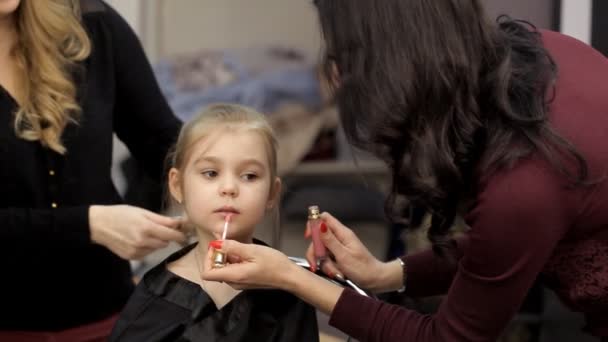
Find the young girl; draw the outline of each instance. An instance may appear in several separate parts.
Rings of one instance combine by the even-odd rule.
[[[173,254],[146,274],[118,320],[111,337],[111,341],[195,341],[318,341],[318,331],[314,309],[289,293],[277,290],[257,290],[237,291],[225,283],[203,281],[203,260],[209,249],[222,235],[227,216],[230,222],[226,237],[246,243],[262,243],[253,239],[254,227],[260,223],[266,214],[276,208],[281,186],[280,180],[277,176],[276,143],[272,130],[264,116],[246,107],[220,104],[209,107],[184,126],[177,141],[168,176],[168,186],[172,199],[180,205],[188,221],[196,230],[199,241]]]

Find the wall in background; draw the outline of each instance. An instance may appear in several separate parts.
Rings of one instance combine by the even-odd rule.
[[[482,0],[486,8],[487,13],[492,17],[496,17],[503,14],[507,14],[515,19],[520,19],[528,21],[538,27],[548,29],[555,28],[554,10],[555,4],[555,0],[512,0],[508,1],[500,0]]]
[[[560,8],[560,23],[559,27],[561,32],[576,38],[588,44],[591,44],[592,12],[592,0],[560,0],[556,2]]]
[[[146,0],[142,9],[145,17],[141,22],[144,43],[152,60],[165,56],[206,48],[220,49],[253,46],[264,44],[282,44],[300,48],[312,58],[316,58],[319,54],[321,38],[316,14],[312,1],[298,0]]]

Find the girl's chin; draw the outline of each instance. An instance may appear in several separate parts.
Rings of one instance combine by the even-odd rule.
[[[200,238],[207,238],[213,240],[221,240],[223,233],[223,229],[213,230],[206,229],[199,226],[198,234]],[[230,234],[230,228],[227,235],[226,239],[238,241],[244,243],[249,243],[253,241],[250,235],[244,234]]]
[[[208,236],[210,239],[215,240],[221,240],[223,232],[221,231],[215,232],[217,231],[204,231],[203,234],[203,236]],[[226,239],[230,240],[234,240],[241,241],[241,239],[239,236],[235,236],[228,234],[226,237]]]

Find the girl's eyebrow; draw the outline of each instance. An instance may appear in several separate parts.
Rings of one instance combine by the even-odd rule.
[[[216,157],[201,155],[203,156],[198,157],[194,162],[194,164],[198,164],[202,162],[206,162],[215,163],[215,164],[220,163],[220,159]]]

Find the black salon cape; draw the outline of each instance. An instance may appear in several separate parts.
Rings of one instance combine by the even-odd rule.
[[[146,273],[122,312],[111,334],[110,341],[220,341],[225,342],[248,341],[265,341],[314,342],[319,340],[315,309],[289,293],[278,290],[244,290],[219,311],[209,296],[203,291],[199,285],[182,278],[168,271],[167,264],[183,256],[197,244],[192,244],[173,254],[161,263]]]

